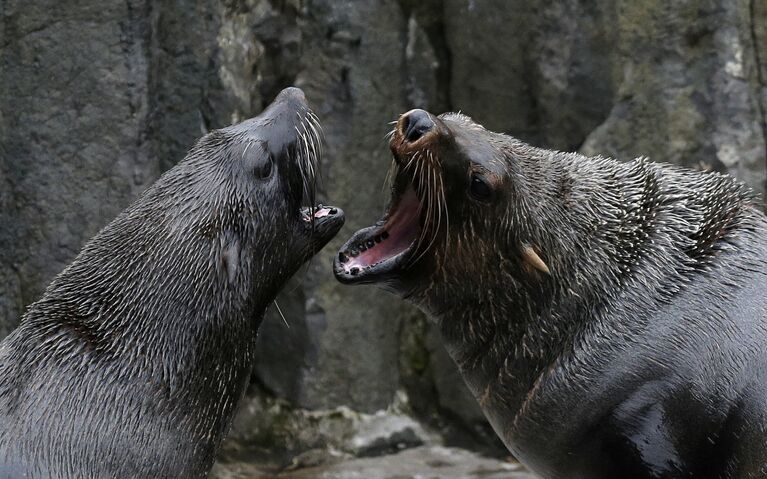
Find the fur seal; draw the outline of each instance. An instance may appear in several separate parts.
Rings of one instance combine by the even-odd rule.
[[[48,286],[42,298],[28,308],[19,327],[0,344],[0,478],[205,478],[251,375],[254,340],[265,311],[287,279],[341,229],[344,213],[333,207],[302,207],[302,198],[313,200],[321,144],[320,127],[301,90],[288,87],[259,117],[204,135],[181,162],[167,172],[136,201],[85,245],[79,256]]]
[[[334,263],[335,276],[345,284],[375,283],[397,293],[424,310],[435,321],[456,364],[498,435],[517,458],[543,478],[767,477],[767,221],[749,190],[729,176],[696,172],[639,159],[627,163],[535,148],[509,136],[488,131],[465,115],[450,113],[437,116],[415,109],[400,117],[389,142],[394,157],[392,198],[385,217],[374,225],[356,232],[340,251]]]

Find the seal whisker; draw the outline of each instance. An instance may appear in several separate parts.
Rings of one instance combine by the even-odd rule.
[[[429,191],[428,187],[429,177],[431,173],[431,168],[427,165],[423,158],[423,154],[419,150],[418,155],[419,160],[416,166],[414,174],[417,178],[420,201],[419,208],[423,217],[424,223],[416,243],[416,251],[421,250],[420,254],[414,259],[408,262],[411,264],[415,262],[423,256],[428,247],[424,251],[421,247],[431,228],[432,218],[432,209],[430,205]]]
[[[396,162],[392,159],[384,179],[381,190],[382,191],[387,187],[391,188],[395,171],[396,171],[397,166]]]
[[[306,148],[306,139],[304,134],[296,125],[294,128],[298,137],[298,145],[295,146],[296,162],[298,164],[302,180],[303,190],[304,196],[312,200],[310,205],[308,205],[310,209],[310,214],[314,214],[314,195],[311,187],[310,172],[310,167],[307,165],[308,161],[308,151]]]
[[[313,139],[313,143],[315,143],[320,156],[322,155],[323,141],[321,140],[325,137],[323,136],[321,127],[319,124],[314,122],[311,117],[310,117],[307,123],[314,135]]]
[[[314,134],[312,141],[312,149],[315,155],[312,159],[312,168],[315,190],[318,182],[321,182],[322,176],[322,170],[320,162],[324,154],[324,135],[320,126],[318,130],[310,121],[309,125]]]
[[[441,176],[438,170],[435,169],[435,172],[433,184],[435,206],[437,210],[437,226],[434,233],[435,237],[440,233],[442,222],[442,211],[444,206],[442,201],[444,198],[443,193],[441,190]],[[435,161],[433,156],[429,150],[426,155],[430,158],[430,164],[435,165]]]
[[[427,194],[426,199],[427,203],[426,207],[427,211],[421,238],[425,238],[427,234],[431,234],[431,239],[427,247],[423,249],[416,258],[412,260],[412,264],[416,262],[432,248],[438,236],[441,220],[437,218],[437,210],[435,208],[435,199],[436,193],[433,186],[436,180],[436,172],[430,165],[425,167],[427,180]],[[437,219],[437,226],[433,227],[434,220]],[[419,239],[420,246],[422,239]]]
[[[316,132],[312,133],[311,131],[307,131],[307,125],[312,126],[308,123],[304,123],[303,127],[305,132],[308,139],[307,152],[311,151],[307,160],[307,164],[310,169],[312,176],[315,176],[315,162],[318,157],[316,147]]]
[[[287,321],[283,313],[276,300],[276,298],[273,302],[278,312],[287,328],[290,328],[290,326]]]
[[[303,124],[302,123],[303,132],[299,132],[301,139],[301,144],[302,148],[301,153],[303,153],[302,161],[303,165],[302,171],[302,175],[304,179],[304,190],[306,191],[307,195],[312,201],[309,207],[313,214],[315,205],[314,204],[314,192],[313,185],[314,171],[308,144],[307,133]]]
[[[450,216],[445,194],[444,180],[441,175],[439,176],[441,199],[441,203],[445,213],[446,225],[445,246],[446,248],[449,247],[450,241]]]
[[[408,162],[403,168],[403,170],[408,170],[413,162],[418,158],[418,151],[417,153],[412,155],[408,161]]]

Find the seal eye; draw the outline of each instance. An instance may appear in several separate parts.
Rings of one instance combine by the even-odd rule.
[[[492,190],[489,184],[482,178],[478,174],[474,173],[471,177],[470,189],[470,193],[473,198],[479,201],[489,201],[492,197]]]
[[[254,174],[258,179],[263,180],[267,179],[271,175],[273,167],[273,160],[272,155],[264,155],[264,158],[256,163],[253,170]]]

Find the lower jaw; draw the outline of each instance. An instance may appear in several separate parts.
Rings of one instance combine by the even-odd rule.
[[[323,206],[321,204],[313,208],[305,207],[301,209],[301,226],[303,230],[299,233],[309,239],[309,245],[307,253],[308,257],[307,260],[326,245],[338,232],[345,222],[345,216],[343,211],[336,207],[332,206]]]
[[[345,284],[362,284],[377,283],[395,279],[402,271],[406,265],[409,258],[409,250],[405,252],[372,265],[367,266],[351,264],[349,265],[343,263],[344,253],[339,253],[335,260],[334,271],[336,278],[341,282]]]

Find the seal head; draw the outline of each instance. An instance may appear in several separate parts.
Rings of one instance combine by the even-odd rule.
[[[391,136],[390,147],[394,157],[390,172],[392,179],[392,198],[386,214],[379,222],[354,234],[341,250],[334,264],[335,275],[343,283],[378,283],[386,288],[407,296],[418,291],[424,277],[431,276],[450,253],[450,245],[460,247],[462,242],[475,243],[481,240],[481,234],[466,239],[464,229],[468,226],[485,229],[492,228],[493,221],[506,215],[508,203],[513,192],[511,181],[512,169],[506,160],[508,138],[488,131],[461,114],[447,114],[437,117],[423,110],[413,110],[401,116]],[[479,263],[466,264],[479,259],[471,253],[462,258],[465,267],[472,270],[483,263],[496,264],[509,259],[501,248],[494,248],[504,256],[493,259],[486,257]],[[545,271],[545,263],[531,250],[527,257],[537,263],[530,265]],[[487,255],[487,251],[475,246],[474,251]],[[514,240],[505,234],[503,240]]]

